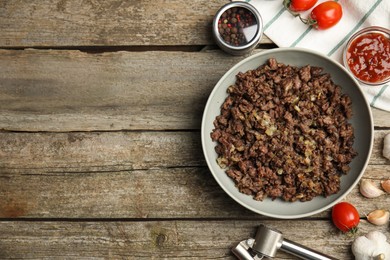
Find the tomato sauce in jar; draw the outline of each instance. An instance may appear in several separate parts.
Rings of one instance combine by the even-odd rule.
[[[357,37],[348,47],[346,55],[347,63],[352,73],[361,81],[373,84],[383,82],[390,78],[390,38],[386,37],[384,34],[376,32],[370,32]]]

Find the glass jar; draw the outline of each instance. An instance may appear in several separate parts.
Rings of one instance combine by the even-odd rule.
[[[358,81],[366,85],[373,86],[381,85],[390,81],[390,30],[377,26],[370,26],[362,29],[350,37],[344,49],[343,56],[343,62],[348,71],[352,73]]]
[[[243,55],[252,51],[261,40],[263,32],[263,24],[261,16],[257,9],[247,2],[230,2],[219,9],[214,18],[213,23],[213,36],[218,46],[224,51],[233,55]]]

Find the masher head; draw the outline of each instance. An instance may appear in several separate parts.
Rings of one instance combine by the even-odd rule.
[[[257,231],[254,243],[252,249],[258,253],[259,254],[268,257],[274,257],[276,254],[277,250],[281,247],[283,240],[283,238],[282,233],[274,229],[269,228],[264,225],[260,225]]]

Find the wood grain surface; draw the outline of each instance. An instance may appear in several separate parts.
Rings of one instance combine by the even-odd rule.
[[[205,164],[200,143],[200,121],[207,97],[220,77],[241,58],[226,56],[221,51],[191,52],[160,51],[146,52],[110,52],[94,54],[71,50],[1,50],[0,66],[3,72],[0,76],[0,116],[1,120],[0,145],[0,213],[2,233],[0,248],[4,258],[84,258],[156,258],[156,254],[164,258],[234,258],[229,250],[234,243],[252,234],[259,223],[268,223],[294,236],[298,233],[297,241],[316,248],[318,244],[324,251],[329,244],[329,251],[343,259],[351,258],[349,247],[352,239],[339,234],[329,222],[329,210],[308,218],[314,232],[309,238],[299,230],[308,226],[301,221],[279,221],[250,212],[230,198],[217,184]],[[373,108],[376,129],[373,152],[364,177],[377,184],[389,174],[389,161],[381,156],[383,138],[389,131],[388,113]],[[386,195],[369,200],[361,196],[357,186],[345,199],[356,206],[364,222],[365,214],[377,208],[389,209],[390,196]],[[172,243],[172,225],[182,227],[176,234],[191,238],[183,244]],[[147,236],[156,225],[171,235]],[[122,233],[105,234],[106,230],[118,228],[125,231],[127,242],[123,241]],[[233,233],[216,244],[212,244],[220,232]],[[365,222],[363,230],[375,230],[375,226]],[[279,253],[278,258],[292,258],[286,254]],[[102,241],[112,241],[102,247]],[[92,227],[92,232],[83,232]]]
[[[236,217],[247,218],[260,217],[247,211],[227,196],[214,180],[203,159],[199,134],[192,132],[133,132],[93,133],[0,133],[0,154],[3,159],[0,170],[0,190],[4,191],[0,195],[0,217],[45,218],[189,218],[196,216],[202,218]],[[381,141],[386,131],[377,130],[374,151],[369,165],[364,174],[364,178],[371,179],[378,187],[381,180],[390,175],[389,161],[379,155],[381,150]],[[348,197],[348,201],[353,202],[363,216],[375,208],[387,208],[390,203],[390,196],[385,195],[368,201],[361,196],[357,186]],[[314,217],[325,217],[329,212],[325,212]]]
[[[225,0],[209,1],[205,0],[199,1],[171,0],[141,0],[120,1],[116,0],[100,1],[90,0],[86,1],[68,0],[43,0],[38,3],[22,1],[0,1],[0,47],[57,47],[80,46],[138,46],[207,45],[214,44],[211,32],[213,17],[221,6],[229,2]],[[267,37],[263,37],[262,43],[271,43]]]
[[[19,175],[1,174],[1,193],[0,218],[67,218],[74,219],[81,218],[85,219],[104,218],[233,218],[247,219],[251,218],[264,219],[264,217],[249,212],[228,196],[217,184],[207,169],[193,168],[181,168],[177,169],[140,170],[117,172],[54,173],[32,174],[29,170],[19,171]],[[369,200],[361,196],[357,187],[345,198],[348,202],[353,203],[360,213],[362,218],[370,212],[376,209],[387,209],[390,204],[390,197],[386,195]],[[375,185],[379,186],[384,175],[389,175],[389,167],[369,166],[364,177],[374,181]],[[311,217],[315,219],[329,216],[329,210]]]
[[[302,220],[287,221],[275,220],[251,212],[234,201],[220,188],[210,173],[203,158],[200,140],[200,121],[207,98],[218,79],[241,58],[227,56],[219,51],[194,52],[164,51],[87,53],[73,50],[29,50],[1,50],[0,67],[4,73],[0,74],[0,212],[0,258],[101,258],[105,259],[174,258],[234,259],[230,251],[233,244],[254,233],[258,224],[265,223],[282,230],[286,235],[304,244],[330,253],[342,259],[353,259],[349,248],[353,238],[338,233],[330,222],[330,210]],[[383,137],[390,132],[388,112],[373,109],[375,132],[373,152],[363,178],[369,179],[379,186],[379,182],[390,175],[389,161],[382,157]],[[373,199],[362,198],[357,187],[344,199],[356,206],[362,218],[361,233],[378,229],[388,234],[388,227],[376,227],[364,221],[367,213],[377,208],[389,209],[390,196],[386,195]],[[278,252],[277,259],[295,259],[287,254]],[[110,233],[106,230],[121,230]]]
[[[86,259],[182,259],[236,259],[230,251],[238,242],[254,236],[260,222],[255,220],[213,220],[205,221],[179,220],[168,221],[131,221],[75,222],[63,221],[55,222],[51,221],[37,222],[28,221],[20,222],[0,222],[0,258],[6,258],[11,255],[17,258]],[[350,251],[352,237],[337,231],[330,222],[325,220],[313,221],[302,220],[288,222],[284,221],[268,220],[261,223],[273,228],[277,228],[288,239],[340,259],[352,259]],[[360,229],[356,236],[364,234],[373,229],[372,225],[363,220],[360,225]],[[295,257],[279,251],[275,259],[296,259]],[[374,229],[385,233],[387,228],[379,227]]]
[[[379,208],[390,210],[390,194],[385,194],[377,198],[369,199],[362,197],[357,186],[344,198],[358,209],[361,219],[358,232],[354,237],[339,232],[330,221],[330,210],[302,219],[288,220],[274,219],[250,212],[227,195],[217,183],[207,167],[201,147],[200,126],[205,103],[214,86],[227,70],[244,58],[227,55],[215,46],[211,33],[211,25],[214,14],[228,0],[208,1],[161,0],[99,1],[52,0],[26,1],[0,1],[0,259],[236,259],[230,250],[239,241],[254,236],[259,223],[281,230],[287,238],[341,259],[353,259],[350,247],[354,238],[373,230],[380,230],[390,239],[389,225],[375,226],[367,222],[366,213]],[[375,134],[373,151],[363,178],[368,179],[378,186],[381,180],[390,178],[390,161],[382,157],[383,137],[390,132],[390,113],[372,108],[375,126]],[[264,37],[255,53],[276,47],[268,38]],[[275,259],[298,259],[279,251]]]

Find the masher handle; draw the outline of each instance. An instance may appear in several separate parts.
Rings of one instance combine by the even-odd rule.
[[[302,245],[294,242],[287,239],[283,239],[280,249],[281,250],[294,255],[300,258],[310,260],[337,260],[337,258],[331,257],[322,253],[316,251]]]

